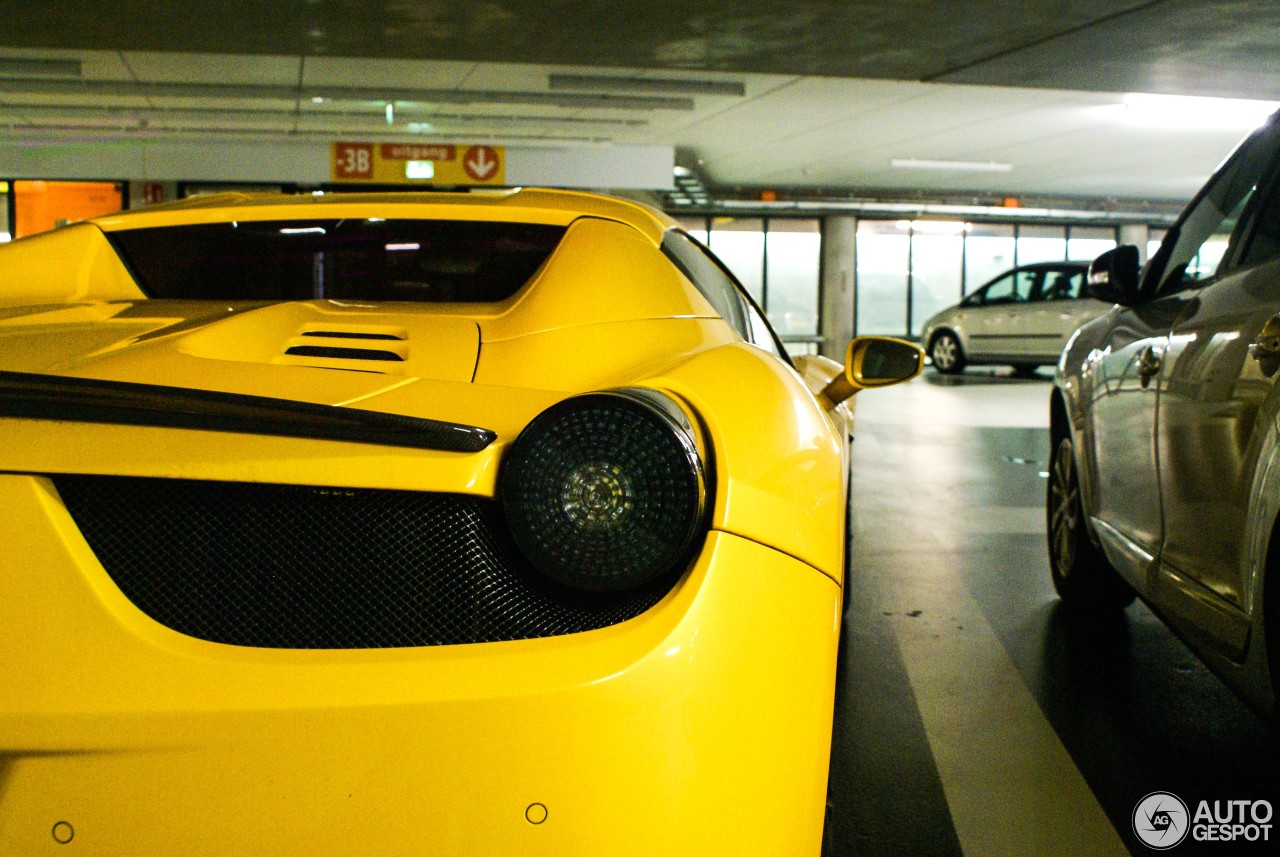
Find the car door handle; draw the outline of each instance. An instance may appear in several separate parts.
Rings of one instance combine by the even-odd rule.
[[[1160,371],[1162,364],[1162,351],[1154,345],[1148,345],[1143,349],[1138,358],[1137,373],[1140,384],[1144,390],[1148,387],[1152,378]]]
[[[1280,334],[1273,332],[1273,322],[1269,322],[1262,332],[1249,346],[1249,354],[1251,358],[1258,362],[1262,371],[1266,377],[1271,378],[1280,368]]]
[[[1257,360],[1280,357],[1280,335],[1263,335],[1254,340],[1249,347],[1249,352],[1252,357]]]

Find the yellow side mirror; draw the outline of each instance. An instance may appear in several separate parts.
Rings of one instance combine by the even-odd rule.
[[[919,346],[901,339],[876,336],[854,338],[848,345],[843,370],[820,392],[833,407],[863,389],[888,386],[910,380],[923,371],[925,354]]]

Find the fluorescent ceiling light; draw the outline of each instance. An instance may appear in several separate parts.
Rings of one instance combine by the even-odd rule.
[[[673,182],[668,197],[669,201],[681,205],[697,204],[707,206],[710,202],[710,196],[705,184],[695,170],[684,165],[676,164],[673,168]]]
[[[1010,163],[914,159],[895,158],[890,160],[890,166],[899,169],[912,169],[965,172],[1008,172],[1013,168]]]
[[[1122,105],[1125,121],[1148,127],[1245,131],[1261,126],[1280,106],[1280,102],[1208,97],[1131,93],[1124,96]]]

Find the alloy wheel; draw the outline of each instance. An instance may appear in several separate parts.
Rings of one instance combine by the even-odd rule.
[[[959,344],[950,334],[941,334],[935,339],[931,351],[931,357],[936,368],[944,372],[950,371],[956,366],[959,355]]]
[[[1052,557],[1057,572],[1065,578],[1074,565],[1080,525],[1079,485],[1074,463],[1074,452],[1071,438],[1062,438],[1056,449],[1050,474],[1048,522]]]

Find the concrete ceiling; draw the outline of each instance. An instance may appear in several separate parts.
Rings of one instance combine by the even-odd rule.
[[[136,135],[279,140],[360,135],[379,139],[670,145],[712,185],[816,196],[923,192],[1172,201],[1186,198],[1247,128],[1211,115],[1213,104],[1165,107],[1161,123],[1124,104],[1126,92],[1280,100],[1280,3],[1271,0],[1038,0],[975,2],[900,0],[772,3],[720,0],[673,4],[620,0],[569,2],[549,0],[292,0],[288,2],[113,2],[0,0],[0,136],[41,141]],[[970,169],[924,165],[920,161],[963,161]],[[893,161],[916,161],[916,168],[894,168]]]

